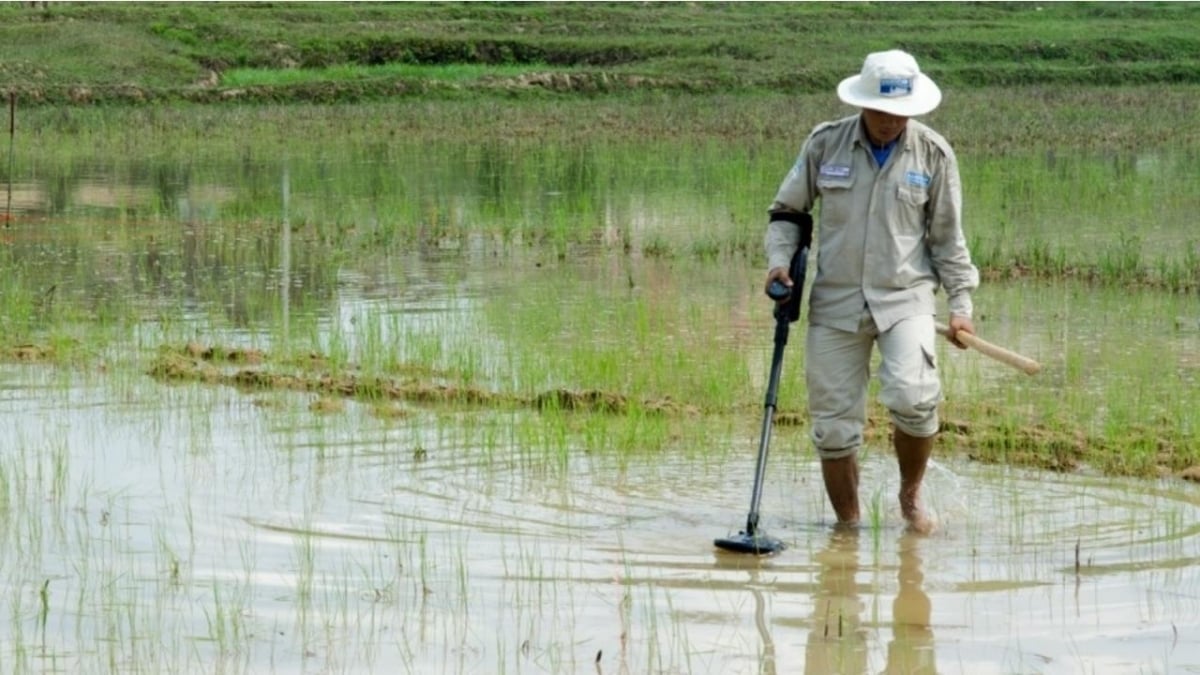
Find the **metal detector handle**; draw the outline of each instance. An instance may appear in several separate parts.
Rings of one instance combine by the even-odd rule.
[[[777,303],[775,309],[775,316],[777,320],[782,319],[789,323],[797,321],[800,317],[809,248],[806,244],[798,249],[793,256],[790,266],[789,275],[793,283],[792,287],[788,287],[778,280],[772,281],[767,290],[767,295]]]
[[[786,210],[771,212],[772,223],[792,223],[798,229],[797,248],[790,262],[789,275],[793,283],[791,289],[776,279],[768,285],[767,295],[775,301],[775,318],[781,322],[785,321],[789,323],[797,321],[800,316],[807,261],[812,241],[814,226],[811,213]]]

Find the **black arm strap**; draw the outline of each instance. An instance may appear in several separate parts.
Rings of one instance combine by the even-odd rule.
[[[793,223],[799,228],[800,234],[799,249],[802,250],[811,247],[813,228],[813,220],[811,214],[805,212],[801,212],[786,210],[770,211],[770,221],[780,221]]]
[[[770,221],[780,221],[792,223],[798,227],[800,236],[799,245],[792,257],[789,273],[793,286],[785,301],[777,302],[775,309],[775,315],[777,322],[776,339],[777,343],[787,343],[787,324],[798,320],[801,312],[802,295],[806,273],[806,267],[813,234],[813,219],[808,212],[784,211],[770,211]]]

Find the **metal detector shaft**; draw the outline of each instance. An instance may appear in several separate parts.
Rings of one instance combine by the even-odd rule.
[[[778,302],[773,310],[776,323],[774,335],[774,346],[767,390],[764,402],[764,413],[752,495],[746,529],[746,536],[753,537],[757,534],[759,512],[774,414],[776,410],[784,349],[788,341],[791,323],[800,317],[809,246],[808,241],[804,241],[802,247],[794,254],[789,271],[793,284],[792,289],[772,287],[767,293]]]
[[[794,213],[783,219],[800,227],[799,245],[792,258],[789,273],[792,283],[790,287],[778,279],[773,280],[766,289],[768,296],[775,301],[774,314],[776,321],[774,347],[764,408],[764,413],[749,513],[745,530],[737,535],[715,539],[713,545],[722,550],[741,554],[772,555],[785,549],[784,543],[775,538],[759,534],[759,510],[762,494],[773,420],[776,409],[783,354],[788,338],[790,324],[800,317],[806,267],[812,233],[812,218],[806,213]]]
[[[773,353],[768,386],[764,404],[764,413],[750,507],[745,533],[751,537],[756,536],[759,518],[759,508],[761,500],[774,414],[777,406],[778,388],[782,366],[784,348],[788,340],[790,321],[784,312],[777,311]]]

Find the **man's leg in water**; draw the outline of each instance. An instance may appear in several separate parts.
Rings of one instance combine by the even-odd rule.
[[[870,373],[869,364],[875,336],[873,331],[846,332],[810,323],[806,336],[806,379],[810,417],[812,425],[811,436],[820,459],[825,489],[839,525],[854,526],[861,520],[858,496],[859,471],[857,457],[866,420],[867,385]]]
[[[880,400],[890,411],[894,427],[893,440],[901,477],[899,499],[902,515],[914,531],[927,533],[933,530],[934,524],[921,504],[920,495],[922,482],[931,454],[939,424],[937,406],[941,399],[941,387],[934,348],[936,334],[932,314],[902,320],[880,335],[878,341],[882,358],[879,375],[881,382]]]

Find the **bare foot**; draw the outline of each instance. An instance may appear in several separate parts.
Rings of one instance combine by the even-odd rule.
[[[860,527],[860,522],[857,518],[850,520],[838,520],[834,523],[833,528],[835,532],[853,533],[858,531]]]
[[[908,530],[914,533],[925,535],[931,534],[936,530],[937,524],[935,520],[931,518],[920,504],[916,495],[905,495],[901,494],[900,501],[902,516],[908,524]]]
[[[908,530],[914,534],[927,535],[933,534],[937,528],[937,524],[935,520],[929,517],[922,512],[918,512],[910,516],[905,517],[908,523]]]

